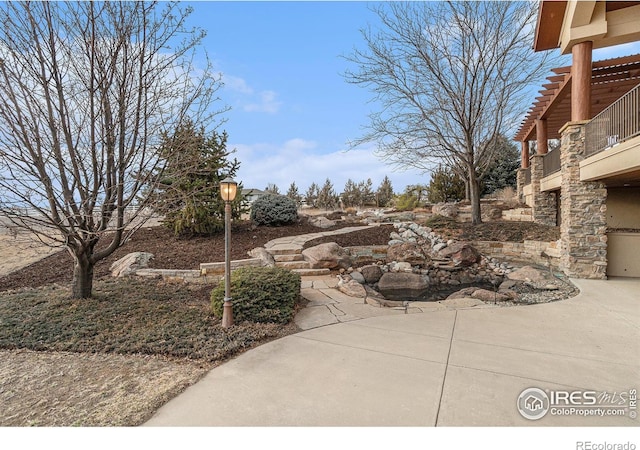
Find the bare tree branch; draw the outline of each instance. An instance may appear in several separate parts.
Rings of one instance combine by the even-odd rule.
[[[500,133],[516,125],[519,117],[526,109],[523,99],[526,88],[546,74],[550,64],[549,55],[534,54],[531,45],[537,9],[535,2],[450,1],[446,2],[390,2],[374,8],[382,23],[380,30],[362,30],[366,50],[355,50],[347,59],[357,67],[344,73],[347,81],[370,90],[374,101],[380,103],[380,109],[372,113],[364,134],[352,142],[352,147],[367,142],[377,142],[379,157],[398,168],[412,167],[427,172],[440,163],[459,172],[469,184],[473,209],[473,223],[480,223],[479,182],[496,158],[496,141]]]
[[[154,181],[151,174],[162,169],[163,160],[158,153],[162,131],[175,129],[187,119],[209,129],[223,109],[212,109],[221,83],[207,58],[195,53],[205,33],[185,28],[190,9],[182,10],[176,3],[139,2],[8,2],[0,5],[0,20],[5,24],[0,34],[0,215],[16,226],[27,229],[41,240],[65,245],[75,260],[74,297],[91,296],[93,265],[113,252],[143,223]],[[99,239],[107,242],[96,250]]]

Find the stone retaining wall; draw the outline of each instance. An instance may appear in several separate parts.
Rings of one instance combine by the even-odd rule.
[[[502,213],[502,218],[503,220],[519,222],[532,222],[533,218],[532,209],[530,208],[514,208],[516,209],[504,210]]]
[[[357,246],[344,248],[349,252],[353,264],[358,265],[373,264],[379,262],[384,262],[386,261],[388,245],[380,245],[378,246]]]
[[[547,242],[539,241],[526,240],[522,243],[512,242],[478,241],[472,242],[472,245],[477,248],[480,252],[489,257],[499,259],[505,259],[536,264],[544,266],[549,264],[557,270],[560,266],[560,241]]]
[[[161,279],[168,282],[180,282],[202,284],[217,284],[223,279],[225,271],[225,262],[217,262],[215,263],[204,263],[200,265],[200,270],[153,269],[147,268],[135,270],[135,276],[146,278]],[[256,257],[251,259],[235,260],[230,262],[232,271],[240,267],[259,266],[263,265],[262,261]]]

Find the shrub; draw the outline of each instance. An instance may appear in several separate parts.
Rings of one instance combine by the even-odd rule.
[[[397,197],[395,204],[395,209],[399,211],[410,211],[418,207],[419,201],[418,197],[411,193],[404,193]]]
[[[285,196],[272,194],[268,194],[256,199],[252,206],[250,217],[252,221],[259,225],[265,225],[272,226],[285,225],[296,221],[298,218],[297,206],[295,201]]]
[[[231,291],[234,319],[238,321],[249,321],[261,323],[287,323],[293,318],[295,303],[299,297],[301,282],[299,275],[286,269],[278,267],[247,267],[235,270],[231,275]],[[215,317],[222,318],[224,295],[224,283],[220,283],[211,293],[211,306]]]

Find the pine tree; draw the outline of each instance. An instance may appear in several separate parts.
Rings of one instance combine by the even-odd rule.
[[[502,134],[498,139],[495,148],[496,158],[485,175],[481,183],[482,195],[490,194],[505,187],[510,186],[515,188],[517,184],[516,178],[517,170],[520,166],[520,155],[517,147],[507,138]]]
[[[375,195],[373,189],[372,181],[370,178],[365,181],[361,182],[358,186],[360,194],[360,206],[371,205],[375,203]]]
[[[235,176],[240,164],[237,159],[229,160],[230,153],[226,148],[228,135],[225,131],[221,134],[214,131],[208,135],[203,128],[198,129],[193,122],[188,122],[174,131],[172,135],[165,133],[162,137],[160,156],[167,161],[165,171],[159,175],[160,183],[154,198],[157,211],[165,215],[164,224],[174,231],[175,235],[206,235],[216,233],[224,228],[224,201],[220,198],[219,184],[222,179]],[[245,211],[241,192],[243,187],[239,184],[237,197],[232,204],[232,217],[237,219]]]
[[[322,188],[319,190],[317,200],[317,207],[327,210],[332,209],[336,206],[337,202],[337,196],[334,190],[333,185],[329,179],[327,178]]]
[[[286,196],[291,199],[295,201],[297,206],[300,207],[302,203],[302,196],[299,194],[297,186],[295,182],[296,181],[292,182],[287,192]]]
[[[305,202],[309,207],[316,208],[317,206],[317,202],[319,190],[318,186],[314,181],[307,190],[305,196]]]
[[[341,197],[344,207],[352,207],[359,206],[360,200],[360,192],[357,185],[349,178],[346,183]]]
[[[384,207],[388,206],[393,198],[394,194],[392,184],[388,176],[385,176],[383,180],[378,188],[376,192],[376,199],[378,207]]]
[[[465,183],[457,174],[440,166],[437,170],[432,173],[430,183],[427,189],[427,198],[429,202],[434,203],[457,201],[464,199],[465,195]]]

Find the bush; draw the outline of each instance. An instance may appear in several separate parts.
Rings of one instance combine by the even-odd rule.
[[[419,200],[417,196],[411,193],[404,193],[399,196],[396,199],[395,205],[395,209],[399,211],[411,211],[416,208],[419,204]]]
[[[299,297],[301,282],[299,275],[286,269],[278,267],[247,267],[234,270],[231,275],[231,293],[234,319],[238,321],[249,321],[261,323],[277,323],[284,324],[289,322],[293,317],[295,304]],[[220,283],[211,293],[211,306],[214,314],[218,319],[222,317],[224,297],[224,283]]]
[[[276,226],[290,224],[298,219],[297,205],[295,201],[285,196],[272,194],[268,194],[256,199],[252,206],[250,217],[252,221],[259,225]]]

